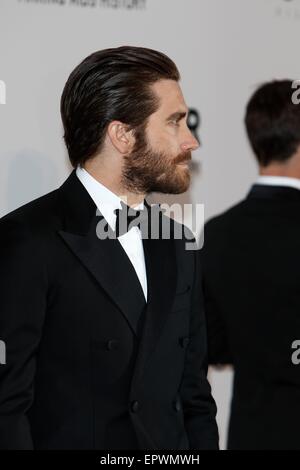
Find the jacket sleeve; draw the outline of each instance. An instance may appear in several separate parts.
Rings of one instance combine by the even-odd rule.
[[[33,449],[33,443],[27,413],[31,406],[33,401],[35,372],[36,368],[36,355],[42,331],[42,327],[46,308],[46,273],[42,266],[42,257],[35,242],[23,224],[7,216],[0,220],[0,339],[5,346],[6,351],[5,358],[0,365],[0,449]]]
[[[194,277],[192,291],[192,301],[190,327],[190,340],[186,351],[184,371],[180,392],[183,408],[185,424],[191,449],[199,450],[203,449],[212,450],[217,450],[219,446],[218,441],[219,439],[216,421],[216,405],[211,394],[211,388],[207,378],[207,345],[206,326],[202,298],[200,265],[199,260],[199,251],[194,249]]]

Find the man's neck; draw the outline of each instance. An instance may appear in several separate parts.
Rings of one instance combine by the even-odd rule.
[[[270,166],[261,168],[259,172],[260,176],[269,176],[282,177],[286,177],[300,179],[300,169],[294,169],[282,166]]]
[[[119,175],[113,175],[114,171],[107,172],[101,171],[96,171],[92,167],[87,165],[83,165],[83,167],[90,175],[116,195],[125,202],[128,206],[133,207],[137,206],[143,202],[145,198],[145,194],[137,193],[130,192],[123,188],[119,182],[119,179],[114,177]]]
[[[266,166],[260,166],[259,173],[262,176],[269,176],[284,177],[300,179],[300,149],[298,149],[291,157],[283,162],[274,161],[270,163]]]

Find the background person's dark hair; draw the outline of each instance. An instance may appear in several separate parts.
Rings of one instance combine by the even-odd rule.
[[[160,79],[171,79],[179,82],[180,76],[179,72],[173,61],[164,54],[155,50],[138,47],[124,46],[123,47],[100,50],[88,56],[75,68],[69,77],[63,91],[61,99],[61,112],[64,129],[64,138],[73,167],[83,163],[101,150],[108,124],[114,120],[118,120],[128,125],[128,129],[137,129],[145,124],[147,118],[157,110],[159,106],[158,99],[149,86]]]
[[[245,121],[247,132],[251,145],[260,165],[266,166],[273,161],[283,162],[289,159],[296,151],[300,143],[300,105],[293,104],[292,96],[295,91],[292,87],[292,80],[277,80],[262,85],[254,94],[249,101],[246,112]]]

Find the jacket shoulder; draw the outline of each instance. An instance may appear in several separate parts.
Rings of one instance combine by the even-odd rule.
[[[29,202],[10,212],[0,218],[0,230],[6,227],[26,227],[32,231],[47,226],[52,221],[57,218],[59,212],[58,189],[52,191]]]
[[[227,225],[234,224],[238,219],[241,215],[247,204],[247,200],[243,200],[238,203],[230,207],[226,210],[220,214],[209,219],[205,224],[205,232],[210,232],[219,230],[223,227]]]

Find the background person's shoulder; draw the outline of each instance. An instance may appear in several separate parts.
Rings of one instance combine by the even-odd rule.
[[[229,224],[233,222],[240,217],[244,210],[247,205],[247,200],[243,200],[233,205],[224,211],[208,219],[208,220],[205,224],[205,232],[212,231],[218,231],[224,225]]]

